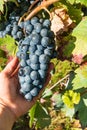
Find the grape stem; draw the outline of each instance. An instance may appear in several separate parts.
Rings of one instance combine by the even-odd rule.
[[[37,2],[39,2],[39,0],[35,0],[31,5],[28,10],[29,13],[33,7],[34,7]]]
[[[49,1],[44,1],[40,4],[42,5],[40,5],[34,9],[31,13],[29,13],[27,17],[24,19],[25,21],[28,20],[38,13],[39,11],[46,8],[52,4],[59,1],[60,0],[47,0]]]

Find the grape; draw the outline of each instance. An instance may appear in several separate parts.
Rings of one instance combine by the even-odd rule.
[[[16,25],[13,26],[13,31],[16,32],[19,30],[19,27]]]
[[[39,55],[43,54],[43,50],[41,51],[42,50],[37,50],[36,49],[35,54],[39,56]]]
[[[40,84],[40,80],[34,80],[33,83],[33,85],[38,86]]]
[[[30,59],[26,60],[27,65],[30,65],[31,63]]]
[[[39,88],[35,87],[30,91],[30,92],[32,96],[37,96],[39,92]]]
[[[41,45],[37,45],[37,49],[43,51],[44,49],[45,48]]]
[[[28,83],[31,83],[32,81],[29,75],[27,75],[24,77],[24,81]]]
[[[46,75],[46,71],[44,70],[40,70],[38,71],[39,73],[41,78],[44,79]]]
[[[35,64],[31,63],[30,65],[33,70],[38,70],[39,68],[39,64]]]
[[[48,64],[40,64],[40,69],[43,70],[47,70],[48,68]]]
[[[19,76],[23,76],[24,75],[24,71],[23,68],[20,68],[19,71]]]
[[[32,90],[33,86],[34,85],[27,83],[29,82],[26,82],[21,85],[21,89],[26,92],[28,92]]]
[[[36,49],[36,48],[35,44],[33,47],[33,45],[29,47],[29,53],[34,53]]]
[[[28,37],[24,39],[22,43],[22,46],[24,44],[25,45],[29,45],[30,41],[30,37],[29,39]]]
[[[47,27],[48,28],[49,28],[51,24],[50,20],[46,19],[43,23],[43,26]]]
[[[25,75],[29,75],[30,74],[32,70],[30,66],[25,66],[24,69],[24,73]]]
[[[21,49],[24,53],[27,52],[28,48],[28,45],[22,45]]]
[[[29,91],[27,94],[26,93],[24,97],[26,97],[24,98],[30,101],[34,98],[33,97]]]
[[[28,28],[27,27],[30,23],[30,21],[28,20],[24,22],[24,28]]]
[[[10,32],[12,27],[10,23],[9,25],[6,26],[6,31],[9,32]]]
[[[26,62],[23,58],[20,62],[20,66],[25,67],[26,66]]]
[[[40,33],[42,37],[44,37],[48,36],[48,30],[45,28],[43,28]]]
[[[37,17],[33,17],[31,20],[31,24],[34,25],[38,22],[38,18]]]
[[[42,28],[42,27],[41,23],[36,23],[34,26],[35,29],[37,33],[41,33],[40,32]]]
[[[48,58],[50,57],[45,54],[41,54],[43,55],[40,55],[39,60],[40,63],[45,64],[43,63],[48,63],[50,58]]]
[[[24,81],[25,83],[24,76],[20,76],[19,80],[23,85]]]
[[[54,51],[47,48],[44,50],[44,54],[49,55],[47,56],[52,56],[52,53]]]
[[[27,57],[26,53],[22,52],[21,51],[20,58],[21,59],[26,60],[27,58]]]
[[[43,37],[41,41],[41,43],[43,47],[47,47],[50,43],[50,39],[47,37]]]
[[[30,74],[31,79],[33,80],[37,80],[39,77],[39,73],[36,71],[32,71]]]
[[[35,33],[37,34],[32,34],[32,41],[36,43],[35,44],[39,43],[40,38],[39,34]]]
[[[26,33],[30,33],[33,29],[33,26],[30,24],[26,26]]]
[[[21,39],[23,37],[23,33],[20,31],[18,31],[17,34],[16,34],[19,39]]]
[[[32,55],[31,60],[30,58],[31,63],[35,64],[39,62],[39,57],[36,55]]]

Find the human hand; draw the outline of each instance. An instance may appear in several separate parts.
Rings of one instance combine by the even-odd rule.
[[[32,101],[28,101],[25,99],[24,98],[19,92],[20,87],[18,79],[18,74],[19,62],[17,57],[15,57],[5,68],[0,74],[0,103],[4,104],[5,106],[9,107],[10,110],[15,114],[17,118],[26,113],[35,103],[38,98],[38,97],[35,97]],[[50,74],[48,74],[48,75],[47,79],[44,86],[46,86],[48,83],[50,79]],[[51,64],[49,67],[48,73],[50,72],[49,71],[53,67]],[[40,96],[41,92],[40,92],[39,96]]]

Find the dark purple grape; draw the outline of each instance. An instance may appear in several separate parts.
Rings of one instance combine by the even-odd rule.
[[[42,65],[43,64],[48,63],[50,59],[49,56],[45,55],[47,54],[42,54],[41,56],[40,54],[39,61]]]
[[[37,96],[39,92],[39,88],[35,87],[30,91],[30,92],[32,96]]]
[[[43,37],[41,41],[41,43],[43,47],[47,47],[50,43],[50,41],[49,37]]]
[[[30,74],[31,79],[33,80],[37,80],[39,78],[39,74],[38,71],[32,71]]]
[[[39,57],[36,55],[32,55],[32,57],[30,59],[31,63],[35,64],[39,62]]]
[[[26,100],[27,99],[29,101],[30,101],[34,98],[33,97],[29,91],[28,94],[27,92],[24,96]]]

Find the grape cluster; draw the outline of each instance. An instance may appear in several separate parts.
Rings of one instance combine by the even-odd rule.
[[[7,35],[7,34],[11,36],[17,41],[18,45],[18,50],[17,55],[20,60],[20,68],[18,74],[20,84],[21,88],[20,89],[20,93],[24,95],[24,97],[28,100],[32,100],[33,98],[34,97],[38,95],[39,91],[43,88],[47,74],[47,72],[50,60],[52,57],[54,53],[54,35],[52,31],[50,30],[50,26],[51,24],[49,19],[45,19],[36,17],[34,17],[29,20],[22,22],[18,23],[20,16],[21,16],[27,11],[29,7],[34,1],[35,0],[30,0],[30,2],[27,0],[18,0],[18,4],[19,2],[20,6],[16,8],[15,9],[14,4],[10,3],[8,3],[9,8],[10,6],[9,12],[8,21],[5,22],[0,24],[0,38],[2,38]],[[9,4],[13,5],[13,11],[11,12],[12,9],[10,5],[9,7]],[[38,4],[42,1],[40,0],[37,4]]]
[[[17,53],[18,58],[19,56],[20,62],[19,77],[19,81],[21,86],[20,90],[20,94],[21,92],[27,100],[32,100],[33,98],[34,97],[38,95],[39,91],[43,88],[45,80],[47,75],[47,71],[51,57],[52,57],[54,46],[54,37],[53,33],[50,29],[50,21],[48,19],[42,20],[44,19],[40,19],[37,17],[33,17],[32,19],[27,21],[23,23],[23,22],[20,23],[20,27],[25,29],[25,37],[19,44],[19,51]]]
[[[19,25],[18,26],[18,22],[20,18],[28,9],[30,5],[30,4],[27,0],[25,1],[26,0],[21,0],[21,5],[20,3],[19,7],[16,7],[14,3],[10,2],[7,3],[8,11],[9,16],[8,14],[8,20],[2,23],[0,23],[0,38],[2,38],[6,36],[7,34],[11,36],[17,41],[19,42],[21,39],[22,38],[24,37],[23,31]]]

